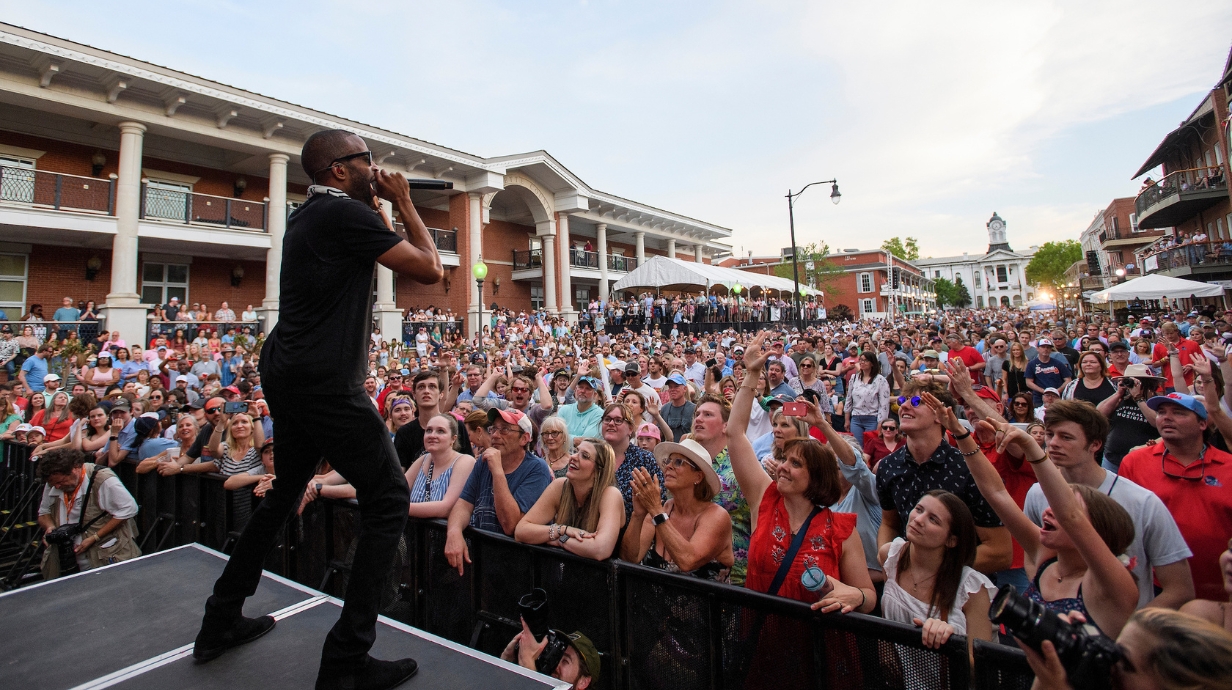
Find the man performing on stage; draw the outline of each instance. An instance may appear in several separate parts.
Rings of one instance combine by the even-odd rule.
[[[377,169],[364,140],[348,131],[332,130],[312,134],[302,149],[302,166],[313,182],[307,201],[288,218],[280,278],[280,315],[261,352],[260,373],[277,440],[274,484],[246,526],[205,607],[205,616],[192,653],[199,663],[216,658],[227,649],[256,639],[274,627],[273,617],[243,618],[243,601],[256,592],[265,558],[323,457],[355,488],[362,524],[341,616],[325,640],[316,687],[373,690],[396,687],[417,672],[415,660],[382,661],[367,655],[374,642],[380,585],[390,568],[408,513],[409,491],[387,428],[363,389],[372,324],[372,285],[376,262],[423,284],[437,283],[444,275],[433,241],[411,202],[406,178]],[[392,202],[408,232],[404,237],[392,231],[392,222],[379,210],[376,196]]]

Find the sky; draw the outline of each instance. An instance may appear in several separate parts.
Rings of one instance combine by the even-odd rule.
[[[2,20],[471,153],[494,156],[544,149],[595,189],[731,228],[734,253],[772,254],[790,244],[785,194],[814,181],[838,178],[843,201],[832,206],[827,186],[813,187],[795,201],[797,243],[825,242],[834,250],[875,247],[888,237],[917,237],[924,257],[983,252],[988,244],[985,223],[995,210],[1004,218],[1013,248],[1075,238],[1112,199],[1137,193],[1133,175],[1161,140],[1190,113],[1219,78],[1232,43],[1232,10],[1226,0],[1189,0],[1177,4],[1131,0],[798,2],[572,0],[529,2],[465,0],[432,3],[378,0],[368,2],[184,0],[177,2],[0,1]]]

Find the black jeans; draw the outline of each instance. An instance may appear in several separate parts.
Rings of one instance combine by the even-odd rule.
[[[361,528],[341,616],[326,638],[322,653],[322,667],[343,668],[361,662],[375,641],[375,628],[382,582],[391,569],[398,541],[408,518],[409,491],[389,433],[372,403],[363,392],[347,396],[316,396],[282,392],[277,382],[266,380],[264,390],[275,424],[275,482],[245,527],[206,607],[204,627],[227,624],[241,614],[244,599],[254,594],[260,580],[263,562],[298,503],[322,456],[355,488],[361,517]]]

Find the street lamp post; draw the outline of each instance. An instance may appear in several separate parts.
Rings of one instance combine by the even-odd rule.
[[[836,179],[810,183],[794,193],[789,189],[787,196],[789,204],[789,216],[790,234],[792,249],[793,281],[795,288],[793,292],[793,307],[796,313],[796,319],[800,321],[800,314],[799,297],[800,289],[798,273],[798,263],[796,241],[794,231],[794,200],[810,187],[819,184],[832,184],[832,191],[830,196],[832,203],[837,205],[841,199],[841,194],[838,189]],[[803,329],[802,321],[798,326]]]
[[[483,308],[483,283],[488,271],[488,266],[483,262],[481,254],[477,261],[472,267],[472,273],[477,282],[478,294],[477,334],[482,344]]]

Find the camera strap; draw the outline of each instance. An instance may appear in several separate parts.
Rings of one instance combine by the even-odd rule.
[[[798,530],[777,571],[767,591],[771,596],[775,596],[782,585],[804,540],[812,521],[822,510],[820,506],[815,506]]]
[[[108,514],[106,512],[102,512],[88,523],[84,523],[84,517],[89,504],[89,498],[91,494],[95,489],[95,480],[98,473],[102,468],[100,465],[95,464],[93,469],[90,475],[89,484],[86,488],[86,494],[79,514],[78,527],[78,534],[81,534],[101,518]]]

